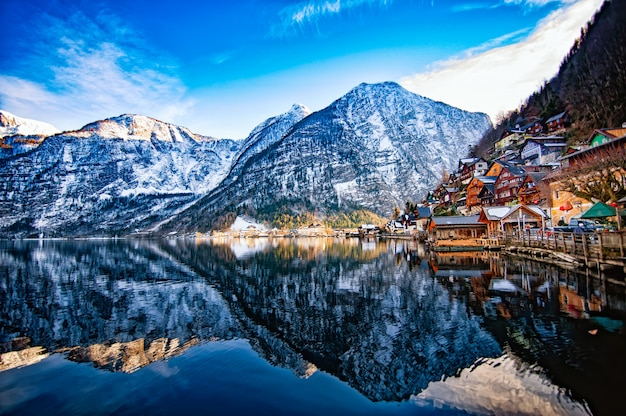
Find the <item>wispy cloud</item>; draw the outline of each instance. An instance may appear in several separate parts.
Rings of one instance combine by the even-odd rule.
[[[503,46],[497,46],[489,49],[483,47],[474,49],[454,58],[436,63],[430,71],[402,78],[399,82],[406,88],[415,92],[468,110],[487,112],[494,120],[499,113],[515,109],[546,80],[555,75],[562,60],[579,34],[580,30],[602,4],[603,0],[581,0],[556,10],[541,21],[531,33],[517,42]],[[502,39],[494,41],[494,45],[502,43]]]
[[[570,4],[578,0],[502,0],[499,2],[469,2],[457,4],[452,6],[451,9],[454,12],[465,12],[479,10],[494,9],[507,6],[520,6],[527,10],[530,10],[542,7],[552,3],[566,4]]]
[[[578,0],[504,0],[504,4],[510,4],[521,5],[527,7],[542,7],[550,3],[558,3],[569,4],[574,2]]]
[[[188,109],[193,103],[185,98],[186,88],[172,70],[175,66],[169,60],[150,50],[136,40],[140,38],[113,16],[103,14],[96,19],[90,19],[78,12],[62,20],[48,15],[41,17],[45,24],[41,45],[25,56],[22,68],[17,66],[12,74],[0,74],[0,107],[22,116],[48,121],[62,129],[80,128],[76,121],[85,123],[101,118],[126,113],[140,113],[171,121]],[[51,75],[47,77],[36,76],[42,72]]]
[[[300,31],[308,27],[316,27],[320,19],[339,14],[346,11],[360,7],[377,5],[381,7],[388,7],[394,0],[312,0],[307,2],[303,2],[283,8],[279,12],[279,21],[270,28],[270,37],[284,37],[294,35]]]

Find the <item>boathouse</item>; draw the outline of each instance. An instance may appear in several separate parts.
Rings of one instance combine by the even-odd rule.
[[[487,230],[486,224],[479,222],[479,215],[473,215],[469,216],[434,216],[429,227],[431,238],[435,240],[448,239],[474,239],[483,237]]]

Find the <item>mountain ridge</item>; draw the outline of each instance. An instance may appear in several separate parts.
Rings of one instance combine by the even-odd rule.
[[[0,233],[7,235],[124,235],[139,232],[160,233],[209,231],[219,217],[251,210],[270,222],[279,214],[317,213],[321,217],[338,212],[365,209],[382,214],[393,209],[394,204],[404,205],[405,198],[415,199],[438,179],[443,169],[451,169],[461,155],[462,146],[471,146],[492,123],[485,114],[466,112],[409,92],[395,83],[359,85],[324,109],[314,112],[298,103],[285,113],[268,119],[258,125],[244,141],[217,139],[193,133],[187,129],[144,116],[125,114],[87,124],[80,130],[60,133],[45,139],[32,151],[0,160],[0,197]]]

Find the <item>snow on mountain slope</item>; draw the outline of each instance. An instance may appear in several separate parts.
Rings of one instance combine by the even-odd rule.
[[[219,140],[194,134],[187,129],[141,116],[123,115],[89,124],[80,130],[56,135],[48,138],[34,151],[0,161],[0,229],[7,233],[34,235],[41,233],[48,235],[107,234],[128,233],[168,217],[217,185],[227,173],[233,157],[242,143],[229,140]]]
[[[393,83],[361,84],[326,108],[310,115],[293,126],[282,138],[247,160],[244,167],[233,171],[222,184],[181,215],[175,223],[184,228],[195,227],[210,227],[210,219],[228,209],[245,206],[268,212],[287,209],[292,212],[313,211],[323,214],[365,208],[386,216],[397,206],[403,206],[407,200],[418,202],[438,183],[444,170],[453,170],[458,162],[492,125],[487,115],[480,113],[470,113],[414,94]]]
[[[50,124],[39,121],[19,117],[0,109],[0,137],[3,137],[15,135],[39,135],[48,136],[59,133],[60,131]]]
[[[103,235],[126,234],[140,231],[153,233],[207,231],[219,216],[245,207],[263,211],[268,217],[277,212],[316,212],[323,215],[366,208],[385,216],[408,200],[418,202],[440,180],[443,170],[451,170],[492,124],[485,114],[467,112],[411,93],[394,83],[372,84],[361,84],[323,110],[313,113],[302,105],[294,105],[288,112],[267,120],[254,129],[245,141],[220,140],[195,134],[184,128],[139,115],[123,115],[91,123],[78,130],[48,137],[30,152],[0,158],[0,235]]]

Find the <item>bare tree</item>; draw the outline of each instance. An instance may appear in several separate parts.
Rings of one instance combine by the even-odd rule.
[[[608,143],[597,150],[592,150],[575,157],[570,158],[570,164],[553,175],[551,179],[559,182],[561,189],[588,200],[596,199],[602,201],[616,201],[626,195],[626,145]]]

